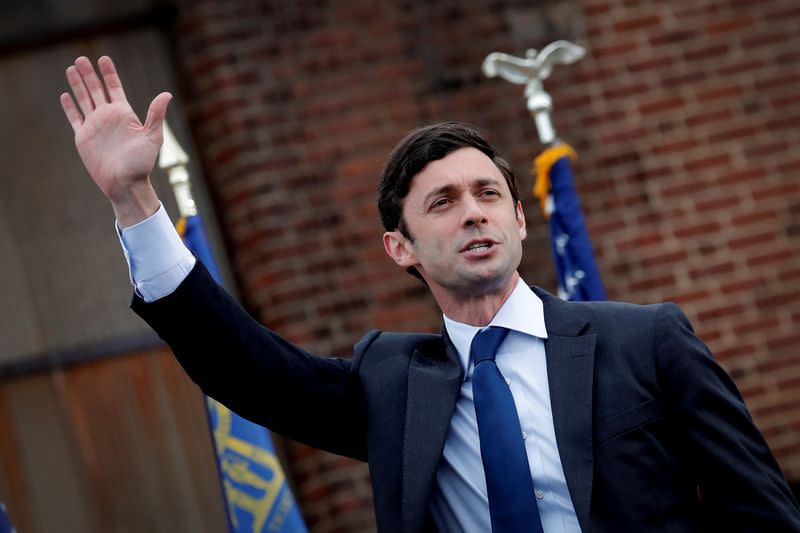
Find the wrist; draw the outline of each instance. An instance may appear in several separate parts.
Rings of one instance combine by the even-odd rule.
[[[111,199],[111,202],[120,230],[138,223],[152,216],[160,208],[160,202],[148,178],[143,182],[122,191]]]

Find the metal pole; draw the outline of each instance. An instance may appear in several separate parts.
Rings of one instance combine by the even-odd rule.
[[[581,59],[585,54],[585,48],[567,41],[559,40],[548,45],[540,51],[529,49],[524,58],[497,52],[488,55],[481,66],[484,74],[490,78],[498,76],[512,83],[525,86],[524,93],[528,108],[534,119],[541,142],[545,145],[552,146],[559,144],[550,116],[552,101],[548,93],[544,91],[543,82],[550,74],[555,64],[571,64]]]
[[[158,161],[159,167],[167,172],[177,203],[181,217],[188,217],[197,215],[196,203],[193,198],[191,190],[190,176],[186,167],[189,161],[188,156],[179,144],[165,120],[163,130],[164,139]],[[219,452],[212,427],[212,421],[207,398],[204,396],[204,407],[208,423],[209,435],[215,455],[215,464],[222,491],[228,533],[235,533],[230,507],[228,501],[227,492],[224,485],[224,479],[219,458]]]

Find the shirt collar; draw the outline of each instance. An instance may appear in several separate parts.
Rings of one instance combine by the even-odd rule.
[[[534,293],[524,281],[520,278],[511,294],[494,316],[488,326],[500,326],[527,335],[544,339],[548,338],[545,325],[542,300]],[[465,377],[469,366],[470,347],[475,334],[486,327],[477,327],[455,321],[443,314],[446,331],[457,350]]]

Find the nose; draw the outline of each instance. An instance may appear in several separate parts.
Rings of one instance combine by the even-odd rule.
[[[481,204],[474,197],[469,197],[464,203],[463,219],[462,223],[464,227],[468,227],[481,225],[487,223],[488,221],[487,215]]]

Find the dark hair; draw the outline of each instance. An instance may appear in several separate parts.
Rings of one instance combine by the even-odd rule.
[[[423,127],[408,134],[394,149],[388,157],[381,176],[378,192],[378,207],[384,228],[388,231],[398,230],[413,243],[414,237],[410,232],[402,216],[402,201],[407,196],[412,179],[430,162],[442,159],[450,153],[461,148],[472,147],[479,150],[492,160],[504,177],[510,190],[515,207],[519,199],[519,195],[515,177],[511,167],[490,145],[481,132],[471,125],[457,122],[445,122]],[[420,278],[416,269],[410,268],[409,272]]]

